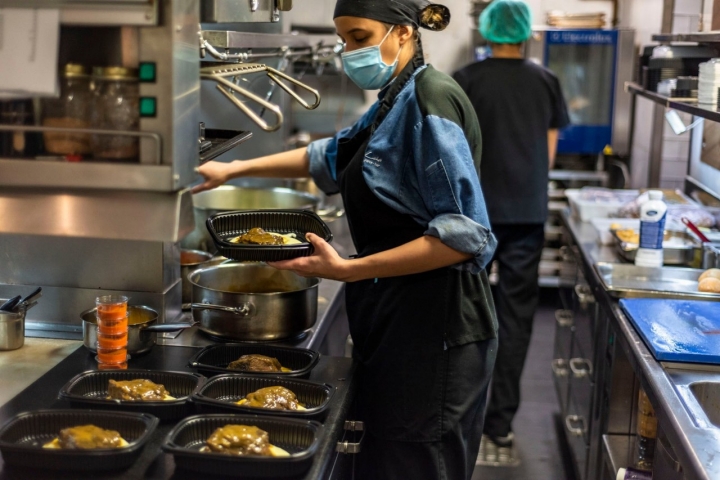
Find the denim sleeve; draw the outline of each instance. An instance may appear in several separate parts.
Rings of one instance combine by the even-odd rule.
[[[375,103],[355,124],[338,132],[335,136],[313,142],[308,145],[307,152],[309,159],[309,174],[321,190],[326,194],[330,195],[338,193],[336,161],[337,160],[338,146],[339,141],[343,139],[350,139],[370,125],[374,119],[379,105]]]
[[[473,259],[456,267],[476,273],[485,268],[492,258],[497,242],[490,230],[490,223],[474,160],[464,133],[456,123],[430,114],[415,130],[418,148],[415,152],[415,161],[420,162],[416,167],[419,173],[419,189],[428,210],[432,217],[425,234],[439,238],[446,245],[458,251],[473,255]]]

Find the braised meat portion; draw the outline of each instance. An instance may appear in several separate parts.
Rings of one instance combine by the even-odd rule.
[[[267,232],[261,228],[253,228],[246,233],[232,240],[233,243],[260,245],[284,245],[286,242],[283,236]]]
[[[206,446],[201,449],[202,452],[211,452],[232,455],[241,455],[272,456],[271,446],[269,442],[269,434],[257,427],[244,425],[226,425],[226,426],[216,429],[206,442]]]
[[[55,442],[56,448],[69,449],[101,449],[118,448],[127,444],[122,438],[118,432],[113,430],[106,430],[93,425],[85,425],[61,429],[58,439]]]
[[[124,381],[117,381],[110,379],[108,389],[109,399],[129,401],[160,401],[164,400],[170,395],[163,385],[156,384],[150,380],[144,379],[139,379]]]
[[[284,371],[280,363],[276,358],[255,354],[250,354],[248,355],[244,355],[229,364],[227,368],[234,370],[252,372],[279,372]]]
[[[302,406],[298,401],[294,392],[282,386],[274,386],[260,389],[247,395],[244,399],[237,403],[241,404],[239,405],[277,410],[298,410],[298,407],[302,408]]]

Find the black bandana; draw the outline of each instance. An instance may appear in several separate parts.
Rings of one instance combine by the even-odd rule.
[[[350,16],[370,19],[393,25],[410,25],[417,29],[421,27],[436,31],[443,30],[450,21],[450,13],[446,6],[432,4],[427,0],[337,0],[333,18],[344,16]],[[432,9],[442,15],[443,21],[435,23],[427,23],[422,20],[422,14],[427,9]]]

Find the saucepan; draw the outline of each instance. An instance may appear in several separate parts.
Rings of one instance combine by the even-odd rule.
[[[156,311],[146,306],[128,306],[128,354],[137,355],[148,352],[155,345],[157,333],[172,332],[189,328],[197,323],[175,323],[157,324],[158,315]],[[80,314],[83,326],[83,342],[85,347],[92,352],[96,352],[97,342],[97,331],[96,308],[84,311]]]
[[[192,310],[193,318],[200,323],[200,329],[208,334],[243,341],[265,341],[289,338],[300,334],[314,325],[317,317],[318,287],[320,280],[316,278],[304,278],[292,272],[278,270],[261,263],[227,263],[198,270],[190,274],[189,279],[193,287],[193,299]]]

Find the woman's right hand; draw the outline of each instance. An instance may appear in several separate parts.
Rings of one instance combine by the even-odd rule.
[[[212,189],[224,184],[231,178],[231,164],[222,162],[210,161],[195,169],[197,172],[205,178],[204,182],[196,186],[191,190],[193,194]]]

